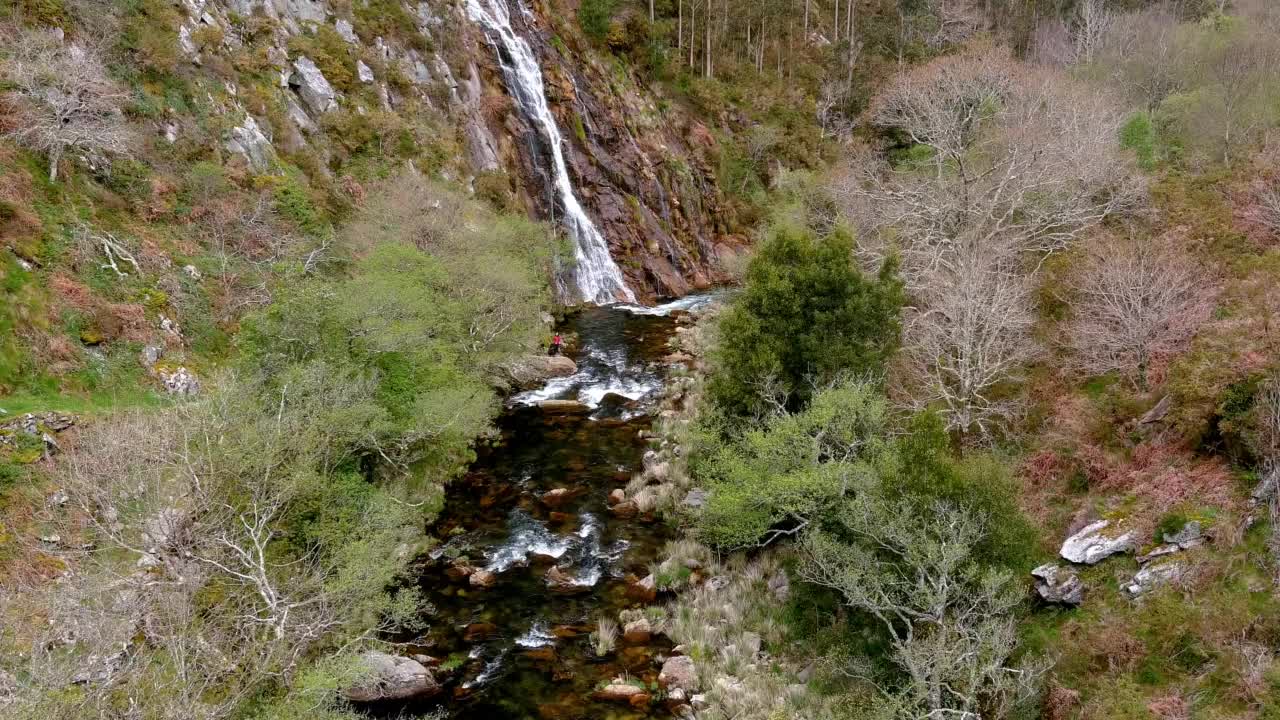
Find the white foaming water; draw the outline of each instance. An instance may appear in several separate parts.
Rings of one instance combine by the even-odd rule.
[[[485,684],[499,675],[507,652],[508,651],[504,650],[493,659],[486,663],[481,672],[472,680],[463,683],[463,688],[468,689]]]
[[[676,311],[692,311],[700,309],[714,302],[723,295],[725,291],[714,291],[705,293],[687,296],[669,302],[654,306],[645,306],[633,304],[620,304],[613,306],[618,309],[638,315],[657,316],[666,316]]]
[[[510,23],[507,0],[466,0],[467,15],[485,29],[490,40],[499,51],[498,55],[510,93],[529,121],[540,129],[550,148],[554,186],[563,212],[563,221],[575,244],[575,283],[582,299],[587,302],[605,304],[621,300],[634,303],[635,298],[610,255],[606,241],[580,204],[572,187],[562,149],[562,135],[547,103],[541,70],[535,55],[526,41],[516,34]]]
[[[606,395],[614,394],[633,400],[641,400],[654,394],[662,388],[661,376],[651,369],[638,364],[631,365],[624,346],[609,347],[590,339],[577,360],[578,371],[571,376],[551,379],[543,387],[516,394],[510,401],[517,404],[534,405],[545,400],[570,397],[593,409],[598,407]]]
[[[601,543],[602,524],[592,513],[583,513],[580,517],[580,526],[572,535],[556,536],[542,523],[519,508],[510,513],[508,520],[509,536],[505,542],[487,552],[489,561],[484,569],[497,573],[527,565],[531,555],[540,555],[560,560],[563,569],[578,568],[569,581],[573,585],[593,587],[622,556],[629,544],[620,538],[606,546]],[[521,637],[533,642],[536,634]],[[530,633],[539,628],[536,624]]]
[[[572,553],[572,558],[579,569],[571,578],[570,583],[577,586],[590,587],[598,583],[607,571],[612,571],[611,566],[621,558],[629,544],[626,540],[617,540],[607,546],[602,545],[601,535],[603,527],[597,518],[591,513],[583,513],[580,517],[581,526],[576,534],[582,541]]]
[[[530,516],[522,510],[516,509],[509,515],[508,526],[511,531],[509,538],[505,543],[489,552],[489,562],[484,569],[496,573],[503,572],[515,566],[527,564],[530,555],[542,555],[558,559],[570,549],[571,543],[570,539],[554,535],[540,522]]]
[[[547,627],[543,621],[536,621],[528,631],[516,639],[515,642],[518,646],[529,648],[536,648],[554,644],[556,637]]]

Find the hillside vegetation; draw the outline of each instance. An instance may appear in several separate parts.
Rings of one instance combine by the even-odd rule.
[[[608,229],[697,240],[683,246],[627,245],[627,273],[723,261],[742,288],[683,339],[703,356],[681,386],[696,401],[661,417],[662,479],[665,517],[680,533],[650,577],[668,605],[651,616],[694,665],[699,698],[658,697],[700,718],[1275,720],[1280,691],[1280,8],[1265,0],[559,0],[532,4],[551,99],[579,180],[605,189]],[[514,360],[541,350],[565,301],[560,280],[574,253],[536,187],[537,151],[522,144],[489,49],[457,3],[17,0],[0,7],[0,718],[292,719],[358,717],[348,690],[370,675],[360,653],[421,632],[433,616],[412,564],[431,549],[444,491],[491,437]],[[609,164],[606,147],[631,146],[653,177]],[[603,657],[619,630],[605,617],[591,639]],[[655,287],[706,286],[693,277],[655,280]],[[654,220],[653,197],[684,214]]]

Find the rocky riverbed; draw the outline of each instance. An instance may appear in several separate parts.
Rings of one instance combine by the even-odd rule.
[[[360,698],[374,716],[423,716],[444,704],[455,718],[537,717],[560,718],[643,717],[670,714],[659,678],[673,646],[656,628],[658,591],[651,573],[675,532],[657,518],[656,507],[621,490],[644,472],[646,452],[653,450],[651,428],[666,384],[687,359],[672,353],[670,341],[707,298],[693,298],[656,308],[618,307],[584,309],[564,324],[573,373],[562,372],[542,386],[514,395],[500,422],[501,438],[481,450],[471,472],[451,485],[435,529],[440,543],[422,564],[419,584],[434,608],[426,633],[401,639],[406,662],[387,663],[389,684],[397,671],[422,692],[407,696],[376,687],[364,688]],[[430,676],[424,683],[418,665]]]

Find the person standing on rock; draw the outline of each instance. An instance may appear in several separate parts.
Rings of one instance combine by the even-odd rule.
[[[549,348],[549,356],[557,356],[561,354],[562,346],[563,342],[560,333],[553,334],[554,335]]]

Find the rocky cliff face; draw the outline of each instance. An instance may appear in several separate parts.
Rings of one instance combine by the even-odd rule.
[[[578,195],[605,236],[631,287],[642,297],[677,296],[724,279],[719,258],[734,251],[718,221],[723,209],[714,171],[715,139],[701,123],[674,108],[665,106],[619,64],[606,68],[593,53],[571,48],[551,24],[551,18],[573,17],[572,9],[539,3],[529,6],[531,13],[513,13],[513,22],[542,59],[547,95],[569,145],[565,150]],[[518,168],[530,203],[543,218],[553,214],[545,148],[539,134],[524,121],[511,103],[484,103],[486,124],[511,140],[505,160]],[[502,88],[497,56],[491,51],[479,58],[490,88]]]
[[[184,0],[178,43],[187,60],[196,65],[248,53],[263,58],[276,79],[273,102],[251,102],[239,96],[233,83],[226,84],[225,106],[230,121],[221,146],[255,172],[267,172],[280,151],[317,157],[322,171],[341,144],[332,118],[346,114],[431,112],[455,130],[460,151],[443,161],[442,173],[463,181],[494,174],[516,179],[517,193],[530,213],[552,221],[558,212],[550,186],[548,149],[539,132],[526,122],[508,96],[495,49],[459,6],[442,2],[401,3],[397,0],[358,0],[355,4],[326,0]],[[663,106],[619,66],[607,68],[575,39],[571,28],[553,29],[551,18],[573,16],[567,9],[536,5],[511,13],[518,31],[540,56],[549,101],[567,143],[564,149],[577,195],[607,240],[611,253],[638,297],[677,296],[723,279],[718,257],[733,250],[718,222],[722,206],[714,174],[714,139],[695,119]],[[159,130],[171,142],[182,131],[179,123],[168,123]],[[249,18],[258,20],[256,32],[245,32]]]

